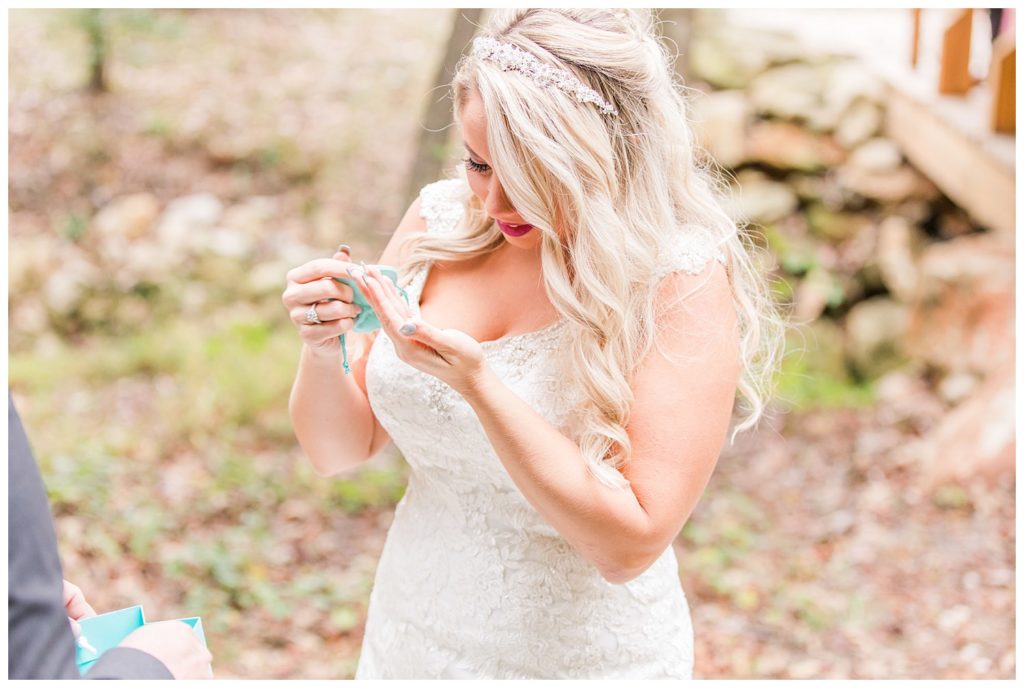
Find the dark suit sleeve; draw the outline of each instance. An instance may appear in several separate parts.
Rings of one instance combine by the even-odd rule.
[[[63,579],[54,529],[42,480],[19,417],[9,395],[9,501],[9,571],[8,580],[9,602],[9,679],[72,679],[80,677],[76,663],[74,639],[63,605]],[[125,678],[150,679],[173,678],[165,665],[150,654],[130,648],[117,648],[104,654],[88,673],[87,678]]]

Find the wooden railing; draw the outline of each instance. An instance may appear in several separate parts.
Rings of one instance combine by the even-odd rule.
[[[986,81],[991,94],[989,125],[992,131],[1015,135],[1015,32],[1013,25],[1012,9],[1001,10],[1000,22],[993,21],[993,38],[991,60]],[[964,96],[981,81],[970,73],[971,44],[975,14],[986,10],[960,9],[951,12],[943,30],[937,91],[942,95]],[[911,41],[911,66],[918,67],[922,9],[913,9],[913,31]]]

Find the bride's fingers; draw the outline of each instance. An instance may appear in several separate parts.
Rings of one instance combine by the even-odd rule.
[[[405,304],[391,280],[386,277],[375,267],[369,267],[369,273],[379,288],[378,293],[382,301],[390,310],[396,322],[395,326],[400,327],[405,320],[409,318],[411,314],[406,304]]]
[[[412,311],[408,304],[402,296],[397,287],[396,284],[389,279],[384,279],[383,281],[387,289],[393,300],[397,305],[399,311],[405,319],[412,317]]]
[[[391,325],[394,319],[393,314],[389,313],[386,302],[383,297],[383,292],[380,285],[367,270],[360,270],[358,273],[363,292],[374,311],[383,329],[393,341],[397,339],[397,328],[401,325]]]
[[[401,326],[404,319],[385,291],[384,284],[370,271],[365,280],[373,295],[374,301],[374,309],[382,325],[386,327],[389,335],[394,337]]]
[[[450,342],[446,341],[444,334],[437,328],[418,317],[414,317],[405,322],[412,327],[407,327],[408,334],[400,329],[400,333],[407,339],[414,341],[433,349],[439,353],[448,351],[452,348]]]

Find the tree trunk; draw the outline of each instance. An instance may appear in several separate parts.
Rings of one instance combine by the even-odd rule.
[[[403,215],[407,206],[423,186],[439,178],[448,157],[449,125],[453,122],[448,89],[455,67],[465,48],[475,34],[483,9],[455,9],[452,26],[443,58],[437,69],[430,93],[430,98],[422,117],[422,128],[417,147],[417,154],[407,185],[407,190],[399,216]]]
[[[100,9],[85,9],[83,19],[83,24],[89,38],[89,90],[94,93],[104,93],[108,91],[106,76],[107,41],[103,23],[104,18]]]
[[[675,43],[678,53],[675,65],[675,71],[685,82],[688,75],[689,56],[691,39],[695,11],[691,9],[661,9],[658,13],[664,35]]]

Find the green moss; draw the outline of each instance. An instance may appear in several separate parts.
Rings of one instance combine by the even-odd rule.
[[[394,506],[404,494],[406,483],[405,477],[397,471],[374,470],[368,469],[361,472],[356,478],[335,480],[331,487],[331,502],[349,513],[356,513],[368,508],[378,508]]]
[[[777,396],[786,405],[797,410],[803,410],[820,407],[862,407],[870,405],[875,400],[872,381],[859,381],[850,372],[846,364],[841,330],[836,324],[828,320],[817,320],[802,331],[790,332],[787,350],[777,380]]]

